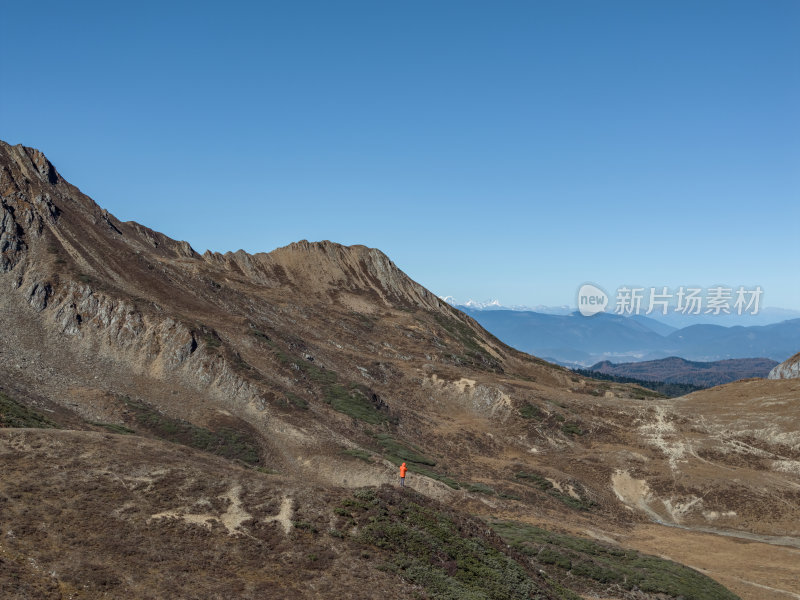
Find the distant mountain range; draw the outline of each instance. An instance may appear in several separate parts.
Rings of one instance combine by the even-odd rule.
[[[458,301],[452,296],[441,296],[440,299],[455,307],[460,309],[464,308],[476,310],[500,310],[529,311],[547,314],[569,314],[577,309],[568,305],[556,306],[538,305],[534,306],[520,305],[505,305],[496,299],[491,299],[484,301],[477,301],[470,299],[462,303]]]
[[[689,384],[704,388],[753,377],[765,378],[778,363],[772,359],[760,358],[732,359],[710,362],[688,361],[674,356],[659,360],[616,364],[606,360],[591,366],[587,371],[591,373],[598,373],[642,380],[668,383]]]
[[[674,330],[681,328],[699,324],[708,324],[724,326],[745,326],[768,325],[794,319],[800,318],[800,310],[796,310],[776,307],[761,307],[757,314],[722,314],[718,315],[708,314],[684,314],[673,311],[669,312],[665,315],[655,311],[649,315],[635,315],[629,318],[644,318],[651,322],[658,322]],[[539,304],[534,306],[522,305],[505,305],[500,300],[494,299],[483,301],[468,300],[464,302],[459,302],[452,296],[440,296],[442,300],[460,309],[481,310],[508,310],[539,313],[544,314],[568,315],[577,311],[576,307],[567,305],[553,306]]]
[[[518,349],[566,366],[586,367],[602,361],[627,362],[647,361],[676,356],[693,361],[712,361],[758,357],[781,361],[794,354],[800,349],[800,318],[767,325],[725,327],[720,325],[699,324],[677,329],[649,317],[639,316],[626,317],[609,313],[601,313],[587,318],[576,312],[567,315],[545,314],[533,311],[505,310],[482,310],[461,306],[460,308],[501,340]]]

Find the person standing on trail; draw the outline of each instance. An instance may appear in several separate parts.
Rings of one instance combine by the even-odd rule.
[[[400,486],[403,487],[405,486],[405,478],[407,470],[406,464],[404,461],[399,468],[400,482]]]

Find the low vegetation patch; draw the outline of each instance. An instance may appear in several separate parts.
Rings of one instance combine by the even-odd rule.
[[[294,362],[310,381],[320,384],[327,385],[331,385],[336,383],[338,379],[336,372],[318,366],[309,361],[299,360]]]
[[[369,393],[354,385],[348,388],[337,383],[324,386],[324,400],[336,410],[359,420],[372,424],[377,424],[389,421],[388,416],[385,412],[378,409],[370,397]]]
[[[422,454],[420,449],[400,442],[395,439],[389,434],[379,433],[374,436],[377,442],[381,447],[386,457],[391,461],[398,465],[403,462],[408,462],[420,465],[435,466],[436,462]]]
[[[584,435],[584,431],[577,423],[573,422],[565,422],[561,427],[562,432],[568,435],[575,435],[580,436]]]
[[[307,410],[309,406],[307,401],[300,397],[294,394],[290,393],[286,393],[285,397],[288,403],[302,410]]]
[[[134,430],[129,428],[122,425],[110,423],[96,422],[90,422],[90,424],[95,426],[102,427],[108,430],[113,433],[120,434],[133,434],[136,432]]]
[[[671,598],[687,600],[738,600],[737,596],[710,578],[692,569],[671,561],[587,539],[554,533],[526,524],[504,521],[490,521],[490,525],[507,543],[527,556],[535,568],[543,568],[562,584],[568,583],[573,590],[608,594],[615,589],[629,591],[639,591],[650,594],[663,594]]]
[[[505,499],[519,501],[523,499],[519,496],[515,494],[507,492],[502,492],[498,493],[498,497]]]
[[[466,485],[467,491],[489,495],[495,495],[496,493],[494,489],[488,485],[483,483],[473,483]]]
[[[453,489],[461,489],[461,484],[451,477],[417,464],[412,464],[408,466],[410,472],[419,474],[441,482]]]
[[[363,552],[382,562],[379,568],[396,574],[421,587],[426,597],[457,600],[518,599],[572,599],[578,597],[563,590],[559,591],[537,580],[531,569],[504,551],[506,546],[495,536],[486,536],[484,524],[441,509],[429,500],[410,490],[400,491],[386,486],[377,490],[361,489],[341,503],[336,514],[346,520],[340,530],[355,531],[349,538],[361,546]]]
[[[218,349],[221,345],[221,340],[213,334],[205,334],[202,339],[204,344],[206,348],[211,350]]]
[[[536,406],[527,402],[526,404],[519,409],[520,416],[526,419],[533,419],[540,420],[545,417],[543,411]]]
[[[0,393],[0,427],[11,428],[57,428],[58,426],[40,413],[12,399],[4,394]]]
[[[342,454],[356,458],[368,463],[372,463],[372,454],[369,452],[361,449],[355,448],[357,449],[348,449],[342,450]]]
[[[133,411],[137,423],[154,435],[159,438],[209,452],[216,455],[254,465],[260,463],[259,445],[245,433],[232,428],[224,427],[216,431],[212,431],[185,421],[171,418],[161,413],[143,402],[126,398],[125,403],[128,408]]]

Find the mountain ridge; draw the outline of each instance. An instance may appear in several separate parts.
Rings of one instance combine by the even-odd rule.
[[[338,290],[348,281],[352,289],[373,290],[385,303],[390,299],[420,304],[434,310],[441,310],[445,304],[407,276],[380,250],[359,245],[347,247],[330,241],[310,242],[304,240],[267,252],[249,254],[241,250],[222,254],[208,251],[201,256],[185,241],[174,240],[134,221],[122,222],[62,178],[43,154],[35,149],[0,142],[0,149],[6,156],[0,175],[5,197],[18,192],[26,185],[34,185],[33,204],[26,201],[24,223],[17,224],[4,202],[1,225],[4,242],[2,269],[8,270],[24,238],[15,231],[18,224],[24,231],[31,226],[34,220],[45,218],[54,225],[62,213],[46,191],[43,195],[33,178],[67,192],[56,199],[76,208],[95,225],[100,225],[108,236],[123,240],[132,250],[159,256],[203,260],[211,265],[245,273],[263,285],[290,285],[293,278],[300,278],[302,286],[323,283]],[[68,253],[87,269],[97,268],[99,264],[81,252],[79,244],[69,244]],[[296,268],[300,264],[313,265],[313,273],[302,273]],[[58,240],[65,245],[73,241],[65,236]],[[38,222],[35,228],[39,234],[44,225]],[[40,204],[46,208],[43,212],[36,209]],[[94,242],[102,241],[95,235]],[[114,278],[121,280],[120,272]],[[310,254],[314,260],[308,260]]]

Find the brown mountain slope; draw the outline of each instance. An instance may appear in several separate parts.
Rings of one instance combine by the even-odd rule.
[[[186,448],[138,437],[72,431],[0,430],[0,453],[4,466],[2,501],[5,531],[0,548],[0,594],[5,598],[375,598],[524,598],[573,600],[578,597],[558,583],[565,575],[547,575],[549,557],[560,552],[586,567],[595,565],[593,555],[609,555],[595,563],[599,573],[627,574],[633,581],[616,585],[625,597],[649,597],[633,588],[666,589],[672,597],[688,591],[702,598],[735,599],[734,595],[701,574],[662,559],[619,550],[610,545],[557,535],[503,521],[484,522],[462,515],[409,489],[385,486],[354,491],[316,486],[279,475],[265,475]],[[587,593],[609,587],[576,569],[568,587]],[[531,553],[540,547],[550,554]]]
[[[329,490],[395,482],[395,465],[403,459],[411,466],[410,487],[466,513],[523,520],[626,544],[637,544],[636,531],[654,520],[684,527],[722,530],[798,546],[800,463],[796,382],[743,382],[668,402],[639,387],[592,381],[509,348],[400,272],[379,250],[302,241],[266,254],[198,254],[189,246],[134,223],[121,223],[65,181],[39,151],[0,143],[0,391],[68,427],[103,431],[109,428],[192,445],[243,463],[278,471],[295,486]],[[763,582],[754,575],[737,588],[745,598]],[[634,591],[610,585],[607,597],[634,597]],[[737,397],[736,420],[725,402]]]

